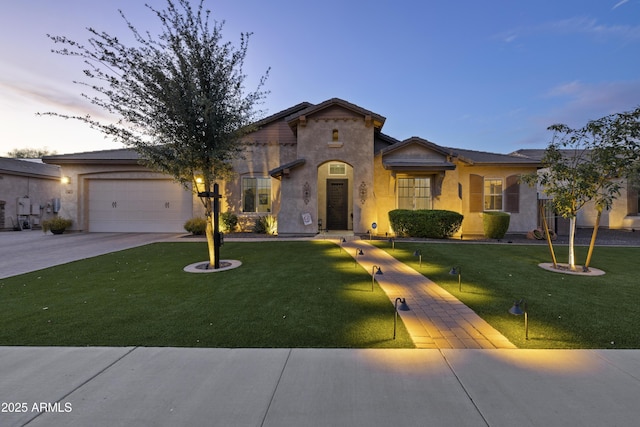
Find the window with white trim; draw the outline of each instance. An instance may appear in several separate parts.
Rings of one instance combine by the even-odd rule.
[[[250,213],[252,212],[261,213],[271,212],[271,178],[251,177],[242,177],[242,200],[243,212]]]
[[[503,180],[495,178],[484,178],[484,211],[499,211],[503,210]]]
[[[397,178],[398,209],[406,209],[413,210],[432,209],[431,177],[414,177],[412,178]]]

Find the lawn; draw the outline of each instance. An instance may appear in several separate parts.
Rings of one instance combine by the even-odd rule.
[[[355,266],[352,258],[333,243],[326,241],[294,242],[226,243],[221,250],[222,258],[240,260],[244,264],[236,269],[217,273],[197,274],[183,272],[183,266],[207,259],[206,242],[157,243],[0,280],[0,345],[54,346],[157,346],[212,347],[267,347],[412,348],[413,344],[404,326],[399,323],[397,339],[393,340],[393,305],[378,286],[371,292],[371,276],[359,266]]]
[[[606,275],[597,277],[575,276],[546,271],[538,267],[539,263],[551,261],[547,245],[481,244],[464,242],[448,243],[428,243],[396,241],[394,251],[386,241],[373,242],[377,245],[437,283],[471,308],[520,348],[640,348],[640,317],[637,313],[640,300],[640,288],[636,268],[640,253],[640,248],[620,247],[596,247],[591,266],[605,271]],[[514,316],[507,313],[514,300],[526,299],[529,311],[529,341],[524,339],[524,316]],[[462,291],[459,291],[458,276],[449,275],[452,266],[461,266]],[[559,262],[566,262],[567,246],[555,248]],[[577,258],[581,263],[585,258],[587,247],[577,247]],[[416,249],[421,249],[423,254],[422,268],[419,267],[419,258],[412,255]]]

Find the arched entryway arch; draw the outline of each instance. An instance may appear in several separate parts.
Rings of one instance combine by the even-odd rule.
[[[317,174],[318,178],[317,186],[318,190],[318,217],[321,228],[329,231],[336,230],[353,230],[353,167],[347,163],[337,160],[325,162],[319,165]]]

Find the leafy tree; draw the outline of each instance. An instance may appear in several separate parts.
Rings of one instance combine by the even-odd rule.
[[[48,155],[56,154],[56,152],[48,150],[48,148],[43,148],[36,149],[32,148],[27,148],[19,149],[17,148],[7,152],[8,157],[13,158],[32,159],[36,159],[41,158]]]
[[[210,192],[217,180],[223,179],[231,173],[230,161],[241,153],[240,138],[252,130],[250,126],[262,112],[256,109],[268,92],[262,90],[269,70],[260,78],[255,91],[245,92],[243,66],[251,33],[241,33],[239,48],[222,39],[222,24],[215,21],[210,25],[210,11],[203,8],[204,0],[200,0],[198,8],[193,9],[188,0],[167,1],[167,8],[161,11],[146,5],[161,22],[161,33],[154,38],[149,32],[142,33],[120,12],[136,42],[134,46],[125,46],[118,37],[88,27],[90,35],[87,47],[62,36],[49,36],[55,43],[63,45],[56,53],[82,58],[86,64],[85,75],[93,83],[75,82],[93,91],[95,95],[82,94],[87,99],[115,117],[112,123],[101,122],[89,116],[70,116],[54,113],[47,114],[80,120],[139,152],[145,164],[153,169],[169,174],[194,192]],[[205,196],[202,200],[208,218],[207,235],[210,264],[215,264],[211,198]]]
[[[554,133],[553,140],[545,151],[542,161],[543,169],[536,174],[525,176],[524,180],[531,184],[538,183],[544,188],[544,192],[553,198],[553,206],[558,214],[570,220],[569,251],[569,268],[576,271],[574,243],[577,213],[589,202],[593,200],[597,214],[588,255],[584,268],[588,269],[596,238],[602,211],[611,209],[614,201],[620,194],[622,183],[621,179],[630,177],[639,160],[640,132],[640,106],[635,111],[610,115],[587,123],[583,128],[573,129],[563,124],[557,124],[549,127]]]

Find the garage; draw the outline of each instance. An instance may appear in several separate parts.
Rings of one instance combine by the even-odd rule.
[[[159,179],[89,179],[88,184],[88,224],[90,232],[184,232],[183,224],[192,217],[192,194],[181,186],[171,180]]]

